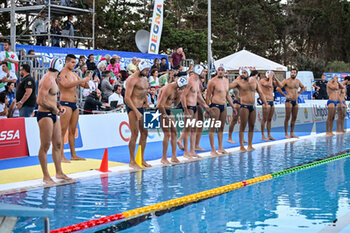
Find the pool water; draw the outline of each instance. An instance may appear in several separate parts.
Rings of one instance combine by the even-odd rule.
[[[0,201],[27,206],[55,209],[55,218],[50,220],[51,228],[55,229],[140,207],[218,187],[251,178],[275,172],[334,154],[349,149],[350,141],[350,134],[329,138],[321,137],[264,147],[248,153],[236,154],[173,166],[151,169],[136,173],[111,175],[103,178],[82,181],[74,184],[30,191],[11,195],[1,196]],[[350,187],[350,159],[343,159],[316,167],[243,188],[178,210],[150,220],[123,231],[128,232],[236,232],[244,231],[253,232],[313,232],[320,230],[328,223],[350,211],[350,207],[348,199]],[[43,221],[39,218],[20,218],[14,232],[43,232]]]

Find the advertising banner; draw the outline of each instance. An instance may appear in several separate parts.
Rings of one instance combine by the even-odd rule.
[[[152,23],[150,33],[149,44],[148,53],[151,54],[158,54],[159,52],[160,43],[162,31],[163,23],[163,17],[164,5],[163,0],[155,0],[154,3],[154,8],[153,12]]]

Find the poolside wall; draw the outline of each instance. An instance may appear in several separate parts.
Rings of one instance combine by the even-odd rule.
[[[130,137],[130,132],[128,118],[126,113],[110,113],[112,114],[89,115],[80,115],[76,135],[76,151],[120,146],[127,145]],[[0,119],[0,158],[4,151],[10,151],[9,153],[18,155],[17,151],[20,149],[24,151],[21,155],[37,156],[39,151],[40,143],[39,131],[36,118],[24,118],[24,128],[19,128],[18,124],[9,127],[9,122],[14,119]],[[327,117],[326,101],[322,100],[316,101],[308,101],[304,104],[299,104],[298,117],[296,123],[299,129],[311,134],[312,132],[317,133],[325,132],[325,121]],[[272,131],[282,131],[284,123],[285,111],[284,105],[276,105],[276,109],[272,121]],[[150,142],[160,141],[164,138],[161,130],[149,131],[148,140]],[[6,138],[1,137],[5,129],[7,132],[12,129],[15,133],[18,129],[20,133],[20,139]],[[255,131],[260,131],[262,115],[262,110],[261,106],[257,106],[256,122],[255,127]],[[227,133],[229,124],[232,118],[232,109],[228,107],[228,112],[225,127]],[[69,151],[67,136],[65,138],[65,151]],[[204,127],[203,134],[207,134],[209,129]],[[350,115],[347,111],[346,122],[350,119]],[[239,126],[235,125],[235,132],[239,131]],[[22,148],[28,146],[28,152]],[[346,102],[349,110],[350,102]],[[334,128],[337,126],[334,121]],[[181,114],[181,112],[176,112],[176,114]],[[17,121],[23,121],[18,118]],[[12,146],[10,150],[9,144]],[[51,147],[49,152],[51,154]],[[25,136],[23,133],[25,130]]]

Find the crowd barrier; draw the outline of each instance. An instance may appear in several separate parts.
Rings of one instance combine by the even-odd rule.
[[[130,139],[130,131],[128,117],[126,113],[109,113],[111,114],[89,115],[80,115],[75,136],[75,142],[76,150],[86,150],[127,145]],[[28,156],[37,156],[39,151],[40,143],[39,130],[36,118],[13,118],[11,119],[0,119],[0,159]],[[299,108],[296,126],[307,124],[316,126],[316,122],[324,122],[327,118],[328,112],[326,104],[327,100],[314,100],[310,101],[306,100],[304,104],[299,104]],[[284,105],[276,105],[274,115],[272,121],[272,128],[274,129],[283,127],[284,123],[285,113]],[[163,140],[163,134],[161,129],[150,130],[147,141],[154,142]],[[260,131],[262,116],[262,107],[257,105],[256,112],[256,118],[255,131]],[[224,132],[228,132],[228,128],[232,118],[232,108],[228,106]],[[173,113],[178,120],[183,118],[182,110],[174,109]],[[64,143],[65,151],[69,151],[68,138],[66,133]],[[350,100],[347,104],[347,110],[346,119],[350,119]],[[203,127],[203,134],[208,134],[209,128]],[[239,130],[239,120],[235,128],[235,133]],[[52,153],[50,147],[49,153]]]

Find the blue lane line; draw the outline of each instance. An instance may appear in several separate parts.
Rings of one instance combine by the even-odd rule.
[[[22,167],[28,166],[39,165],[39,161],[37,155],[32,157],[26,157],[10,159],[0,160],[0,170]],[[123,146],[109,148],[109,160],[116,162],[129,163],[129,150],[127,145]],[[162,142],[151,142],[147,144],[145,154],[145,160],[151,160],[160,159],[162,155]],[[104,151],[104,147],[100,149],[89,150],[83,151],[77,151],[77,155],[85,158],[98,159],[102,159]],[[312,129],[313,124],[306,124],[302,125],[297,125],[294,133],[298,136],[304,136],[309,135]],[[223,147],[227,149],[237,147],[239,146],[239,142],[238,133],[233,133],[233,140],[237,143],[233,144],[227,142],[227,132],[224,137]],[[284,131],[283,127],[273,128],[273,131],[272,135],[278,140],[284,139]],[[209,135],[203,135],[201,139],[200,146],[207,151],[210,151]],[[261,140],[261,132],[254,132],[253,143],[255,144],[265,142]],[[167,154],[169,158],[171,155],[171,147],[169,143],[169,145]],[[184,152],[177,148],[177,155],[182,156]],[[51,163],[53,162],[51,155],[48,155],[48,162]],[[70,153],[68,152],[64,154],[70,159]],[[215,144],[217,148],[217,138],[215,135]],[[247,140],[247,133],[245,136]]]

